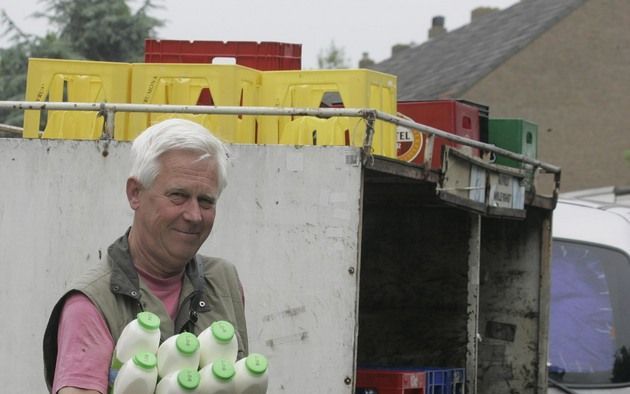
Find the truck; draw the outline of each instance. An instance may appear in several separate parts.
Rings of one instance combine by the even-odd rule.
[[[468,139],[369,108],[245,108],[197,107],[98,103],[0,102],[0,107],[21,110],[99,111],[106,116],[126,111],[187,112],[214,114],[241,112],[258,116],[353,116],[365,120],[365,143],[359,146],[254,144],[230,143],[229,185],[218,204],[214,231],[199,253],[227,258],[237,264],[244,286],[251,350],[269,356],[269,393],[353,393],[362,387],[356,382],[363,371],[388,371],[400,375],[410,371],[461,370],[447,386],[428,387],[426,379],[398,392],[429,392],[448,389],[463,393],[546,393],[552,245],[552,214],[556,204],[561,170],[555,166],[475,140]],[[126,202],[124,187],[129,162],[129,142],[112,138],[110,117],[103,138],[94,140],[0,138],[0,241],[2,304],[8,318],[2,323],[4,334],[11,339],[0,342],[2,380],[7,393],[43,392],[41,340],[50,310],[70,280],[103,256],[104,249],[130,225],[132,213]],[[371,153],[373,121],[390,122],[478,149],[506,155],[530,165],[530,171],[496,165],[466,152],[444,146],[440,168],[410,163]],[[546,194],[526,180],[544,173],[552,175],[552,191]]]
[[[630,205],[623,202],[621,198],[614,200],[614,196],[622,197],[624,193],[613,193],[615,188],[602,188],[595,190],[583,190],[562,194],[553,215],[553,230],[549,343],[549,367],[550,393],[630,393],[630,379],[628,359],[630,321],[627,316],[626,284],[630,278]]]

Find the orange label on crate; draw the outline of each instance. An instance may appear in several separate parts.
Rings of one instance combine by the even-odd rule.
[[[402,161],[411,162],[415,160],[422,150],[424,138],[423,134],[417,130],[412,129],[402,126],[397,126],[397,158]]]

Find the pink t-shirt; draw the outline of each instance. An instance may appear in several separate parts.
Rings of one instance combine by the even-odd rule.
[[[114,348],[114,342],[106,323],[100,312],[87,296],[81,293],[77,293],[68,297],[61,312],[58,335],[58,352],[53,387],[53,393],[64,387],[74,387],[98,391],[102,394],[107,394],[109,369]],[[165,309],[172,319],[176,316],[181,289],[181,276],[165,279],[156,278],[138,269],[139,276],[154,295],[163,302]]]

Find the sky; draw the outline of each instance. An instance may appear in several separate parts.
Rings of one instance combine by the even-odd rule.
[[[446,30],[451,31],[470,23],[470,11],[478,7],[491,7],[504,9],[518,2],[517,0],[299,0],[153,0],[162,7],[151,15],[166,21],[166,25],[158,30],[155,38],[183,40],[246,41],[267,41],[302,44],[302,69],[317,68],[317,57],[332,44],[343,50],[349,66],[356,67],[365,51],[373,61],[379,62],[391,57],[391,47],[396,44],[420,44],[426,41],[433,16],[444,16]],[[31,17],[33,13],[42,7],[41,0],[0,0],[0,6],[24,32],[41,35],[50,29],[43,19]],[[141,4],[142,0],[131,0],[127,2],[133,9]],[[0,37],[0,48],[10,45],[6,37]]]

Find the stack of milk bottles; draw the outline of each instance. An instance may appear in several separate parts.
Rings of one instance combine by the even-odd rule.
[[[139,312],[137,317],[125,326],[115,347],[110,370],[109,379],[110,394],[150,394],[154,392],[158,377],[156,353],[160,342],[160,320],[158,316],[150,312]]]
[[[123,331],[115,348],[110,375],[110,394],[265,394],[267,390],[268,377],[267,373],[268,361],[262,354],[254,353],[237,361],[238,343],[233,325],[226,321],[216,321],[197,336],[186,332],[171,336],[160,345],[159,318],[150,312],[141,312],[136,319],[128,324]]]

